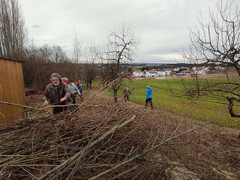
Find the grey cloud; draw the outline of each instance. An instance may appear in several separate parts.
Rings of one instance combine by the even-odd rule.
[[[40,43],[49,42],[49,45],[53,45],[53,43],[59,43],[55,45],[65,46],[70,53],[75,34],[81,39],[83,38],[87,41],[103,42],[111,29],[118,27],[123,23],[127,25],[131,25],[134,31],[140,40],[140,44],[138,53],[139,59],[143,59],[147,61],[172,60],[176,59],[183,46],[188,46],[189,40],[189,35],[190,27],[195,27],[197,23],[197,19],[200,15],[200,11],[207,16],[208,8],[213,9],[219,0],[203,0],[199,1],[193,0],[122,0],[115,1],[111,0],[103,0],[99,1],[93,0],[42,0],[19,0],[24,15],[29,28],[30,35]],[[41,31],[34,29],[41,28]],[[239,4],[240,1],[236,0]]]
[[[38,25],[35,25],[31,26],[31,28],[40,28],[40,26]]]

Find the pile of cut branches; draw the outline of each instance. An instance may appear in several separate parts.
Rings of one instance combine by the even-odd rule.
[[[142,109],[131,108],[119,105],[107,105],[100,102],[94,102],[94,106],[86,103],[70,111],[67,111],[54,116],[41,116],[31,119],[23,120],[10,126],[0,128],[0,179],[96,179],[101,178],[148,179],[167,178],[166,169],[171,165],[156,163],[156,159],[147,152],[154,152],[161,144],[168,143],[159,138],[167,135],[160,123],[150,126],[143,121],[146,117]],[[163,161],[163,156],[160,161]]]

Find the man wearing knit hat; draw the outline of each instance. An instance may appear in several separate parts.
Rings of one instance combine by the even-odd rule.
[[[44,105],[48,106],[48,100],[50,100],[50,104],[55,105],[64,105],[68,103],[71,99],[71,93],[66,83],[62,83],[61,76],[57,73],[53,73],[51,76],[50,81],[51,79],[52,83],[48,84],[43,94],[43,97]],[[54,107],[53,110],[53,114],[56,114],[61,112],[67,108],[64,107]]]
[[[148,105],[148,101],[150,103],[151,109],[153,109],[152,100],[152,90],[149,85],[147,85],[147,89],[146,102],[145,107],[149,106]]]

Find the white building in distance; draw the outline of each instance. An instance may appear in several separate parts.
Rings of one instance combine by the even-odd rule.
[[[138,70],[139,71],[134,71],[133,74],[134,77],[144,77],[144,75],[142,71]]]

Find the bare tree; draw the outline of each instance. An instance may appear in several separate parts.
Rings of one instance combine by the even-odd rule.
[[[221,2],[217,8],[217,12],[210,11],[209,13],[210,17],[209,21],[204,21],[202,17],[200,21],[200,27],[195,30],[191,32],[191,45],[190,49],[188,53],[184,52],[183,55],[192,62],[196,64],[213,65],[219,65],[228,68],[234,67],[239,78],[235,79],[230,79],[227,73],[226,74],[227,80],[216,83],[210,83],[207,81],[204,83],[199,83],[197,75],[195,78],[195,86],[186,88],[187,95],[193,98],[208,95],[213,92],[216,98],[223,96],[229,103],[229,112],[232,117],[240,117],[240,114],[237,114],[233,111],[234,101],[240,102],[240,85],[239,81],[240,75],[240,12],[238,7],[234,5],[234,1],[231,3],[225,3]]]
[[[116,30],[110,32],[110,33],[108,37],[108,46],[106,51],[102,53],[98,54],[99,57],[102,61],[102,65],[107,66],[108,74],[107,72],[108,77],[106,79],[110,82],[112,83],[112,87],[114,94],[114,102],[117,102],[117,97],[118,89],[120,88],[121,84],[120,82],[122,78],[124,78],[125,74],[121,72],[121,64],[124,63],[132,62],[134,59],[135,52],[138,44],[138,42],[132,29],[123,25],[122,27]]]
[[[26,34],[24,21],[21,10],[18,4],[17,0],[0,0],[0,56],[8,58],[19,59],[23,58],[24,52],[24,42],[26,38]]]
[[[80,69],[79,70],[80,66],[79,66],[81,55],[82,57],[82,53],[83,41],[80,41],[78,38],[76,32],[75,34],[75,38],[73,44],[73,58],[74,58],[73,60],[76,65],[75,68],[75,73],[74,75],[75,79],[78,79],[80,75],[79,71]]]
[[[58,63],[62,63],[66,61],[68,61],[68,57],[67,57],[65,52],[64,51],[61,46],[57,45],[58,46],[53,46],[52,48],[53,52],[53,56],[52,59],[53,57],[53,62]]]
[[[45,59],[45,61],[49,63],[53,61],[51,57],[53,56],[53,51],[51,47],[49,45],[45,44],[44,46],[40,47],[38,51],[40,52],[38,52],[40,56],[44,59]]]

